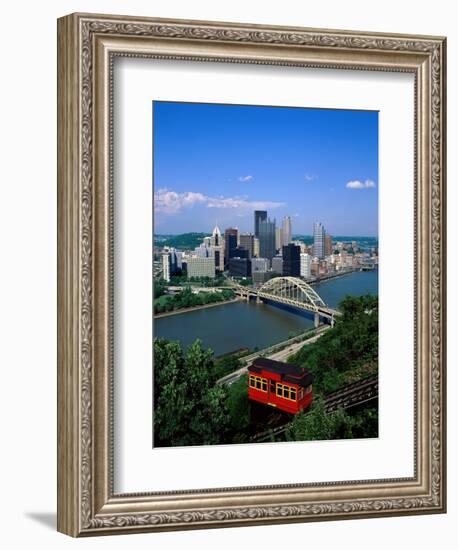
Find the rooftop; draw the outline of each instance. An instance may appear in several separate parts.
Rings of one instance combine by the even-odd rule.
[[[274,373],[280,375],[282,381],[293,383],[305,387],[309,385],[313,382],[313,376],[307,369],[299,367],[293,364],[281,362],[261,357],[259,358],[255,359],[252,365],[247,369],[251,372],[260,373],[262,370]]]

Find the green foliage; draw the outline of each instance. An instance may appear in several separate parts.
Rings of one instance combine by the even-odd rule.
[[[214,372],[217,379],[221,378],[224,376],[241,368],[241,364],[238,353],[231,355],[224,356],[215,360]]]
[[[153,290],[154,299],[158,298],[164,294],[167,286],[167,283],[163,280],[165,279],[159,279],[154,281]]]
[[[162,296],[154,303],[154,313],[162,313],[165,311],[170,311],[221,302],[233,299],[235,295],[232,290],[225,289],[220,292],[205,292],[193,293],[191,288],[187,287],[182,290],[177,294],[172,296]]]
[[[378,437],[378,410],[374,407],[364,407],[363,409],[352,414],[352,438],[363,438]]]
[[[204,350],[198,340],[183,353],[178,342],[170,342],[158,338],[154,343],[154,434],[155,446],[175,446],[217,444],[223,441],[229,429],[229,415],[226,404],[227,390],[223,385],[215,385],[216,378],[214,374],[212,350]]]
[[[209,235],[205,233],[195,232],[191,232],[178,235],[168,235],[164,236],[156,235],[154,240],[156,246],[164,247],[168,246],[169,247],[177,248],[179,250],[191,250],[199,246],[202,242],[204,237]]]
[[[287,431],[285,435],[287,441],[298,441],[321,440],[341,439],[353,437],[352,432],[353,421],[350,416],[340,409],[337,412],[327,413],[325,409],[325,402],[323,398],[318,398],[314,402],[309,413],[300,413],[295,416],[291,426]]]
[[[238,283],[242,286],[252,286],[253,282],[252,279],[247,277],[248,278],[242,278],[238,280]]]
[[[306,368],[314,374],[314,388],[315,394],[324,394],[333,391],[346,382],[346,372],[360,367],[364,364],[377,362],[378,354],[378,298],[371,295],[358,297],[348,296],[343,299],[339,307],[343,315],[337,319],[334,328],[330,329],[314,343],[303,347],[291,358],[291,362]]]
[[[235,443],[241,443],[247,440],[248,436],[247,435],[250,425],[250,407],[247,388],[247,374],[243,374],[240,379],[229,386],[227,400],[227,406],[229,414],[232,437],[232,441]]]

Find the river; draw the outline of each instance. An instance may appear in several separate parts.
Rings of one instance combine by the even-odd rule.
[[[233,303],[162,318],[154,319],[154,336],[179,341],[185,348],[199,338],[205,347],[211,347],[217,356],[242,348],[264,348],[286,339],[292,334],[313,327],[313,319],[301,313],[296,313],[268,304],[257,304],[253,301],[249,303],[243,302]],[[336,308],[341,299],[348,294],[355,296],[369,294],[378,295],[378,271],[357,272],[314,285],[316,291],[329,306]]]

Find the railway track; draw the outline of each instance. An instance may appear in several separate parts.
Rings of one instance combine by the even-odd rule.
[[[326,412],[333,412],[340,408],[345,410],[355,406],[360,405],[375,399],[378,397],[378,376],[372,376],[348,385],[325,396],[325,408]],[[251,442],[259,442],[268,441],[271,437],[282,434],[292,425],[291,421],[281,426],[261,432],[257,434],[250,439]]]

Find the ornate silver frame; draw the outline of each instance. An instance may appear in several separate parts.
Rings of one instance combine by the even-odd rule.
[[[446,499],[445,435],[445,37],[410,36],[241,24],[85,14],[73,14],[58,20],[58,390],[58,531],[74,536],[307,521],[444,512]],[[415,74],[416,152],[415,245],[416,257],[415,474],[413,478],[227,489],[117,495],[113,493],[112,429],[110,412],[112,405],[112,262],[111,163],[112,61],[115,56],[283,65],[387,71],[406,71]]]

